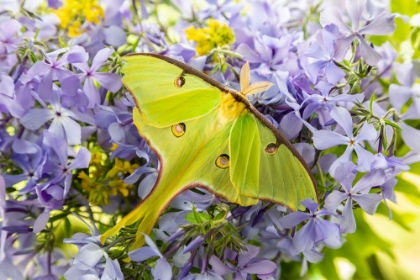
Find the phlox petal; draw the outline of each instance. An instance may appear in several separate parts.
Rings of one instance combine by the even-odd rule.
[[[295,226],[305,220],[309,219],[311,216],[310,214],[301,212],[293,212],[282,218],[279,221],[281,225],[285,228],[291,228]]]
[[[334,24],[338,27],[340,31],[348,33],[352,32],[351,28],[346,24],[344,22],[340,13],[336,7],[327,7],[321,12],[320,17],[320,22],[323,27],[330,24]]]
[[[358,195],[354,195],[353,198],[360,206],[365,212],[371,215],[375,213],[377,208],[379,204],[383,197],[379,194],[360,194]]]
[[[357,170],[363,172],[369,171],[370,169],[371,164],[374,160],[375,159],[372,153],[369,152],[359,145],[355,145],[354,148],[358,158],[357,159],[358,164],[357,166]]]
[[[336,66],[334,62],[330,61],[331,62],[327,63],[325,71],[326,77],[328,82],[332,84],[335,84],[345,76],[345,73],[337,66]]]
[[[363,27],[359,30],[359,34],[376,35],[376,36],[381,35],[386,35],[391,33],[395,31],[396,27],[395,20],[394,21],[395,15],[391,15],[387,13],[383,13],[378,16],[371,22],[367,25]]]
[[[269,260],[262,260],[253,263],[247,264],[241,271],[246,273],[253,274],[267,274],[271,273],[276,270],[277,266],[275,263]]]
[[[336,211],[336,210],[341,203],[342,201],[346,200],[347,196],[347,193],[335,190],[330,194],[329,194],[325,200],[325,202],[324,207],[329,210],[332,211]]]
[[[353,127],[352,118],[348,110],[342,107],[335,107],[331,112],[331,116],[343,129],[348,137],[352,138],[353,136]]]
[[[70,170],[77,169],[87,168],[89,165],[89,163],[91,158],[91,154],[86,148],[82,147],[81,147],[78,152],[78,153],[73,161],[68,167]]]
[[[295,247],[298,252],[301,252],[312,249],[314,244],[315,236],[315,222],[311,219],[310,221],[299,230],[293,238],[293,243]]]
[[[356,36],[352,34],[344,38],[341,38],[337,39],[336,44],[336,48],[335,57],[337,61],[342,61],[346,55],[349,48],[351,44],[354,40],[356,37]]]
[[[81,248],[75,257],[75,261],[79,262],[87,266],[86,268],[90,268],[95,266],[101,260],[105,253],[103,251],[98,245],[93,243],[89,243]]]
[[[343,216],[340,223],[340,232],[343,233],[354,233],[356,229],[356,225],[355,218],[353,213],[352,204],[352,200],[350,197],[346,202],[343,212]]]
[[[171,280],[172,278],[172,268],[170,264],[163,258],[160,258],[157,262],[154,268],[152,268],[152,271],[151,271],[154,278],[154,279],[165,280]]]
[[[23,126],[28,129],[33,130],[40,128],[45,123],[53,118],[54,118],[54,113],[50,110],[48,109],[34,108],[27,113],[21,117],[20,121]]]
[[[140,248],[135,250],[128,253],[128,255],[132,261],[137,262],[141,262],[152,257],[161,255],[159,251],[160,250],[155,250],[155,248],[145,246],[145,247]]]
[[[352,23],[352,29],[354,30],[358,30],[359,28],[359,23],[364,9],[365,9],[367,0],[347,0],[346,3],[346,9],[348,13]]]
[[[122,85],[120,76],[114,73],[97,73],[99,72],[95,73],[94,77],[98,82],[99,84],[108,90],[112,92],[116,92],[120,89]]]
[[[314,132],[313,137],[314,146],[318,149],[320,150],[324,150],[335,146],[342,145],[347,145],[349,142],[348,138],[344,136],[334,132],[325,130],[319,130]]]
[[[414,152],[420,153],[420,140],[419,142],[420,136],[420,130],[418,130],[408,125],[403,122],[398,123],[402,129],[401,134],[405,144]]]
[[[230,273],[233,273],[235,270],[227,266],[217,257],[213,255],[210,259],[209,262],[212,267],[212,271],[213,270],[219,275],[223,276]]]

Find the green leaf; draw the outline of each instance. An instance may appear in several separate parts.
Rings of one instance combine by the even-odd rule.
[[[202,224],[203,222],[211,220],[212,218],[211,216],[205,213],[197,212],[194,208],[193,211],[187,214],[185,218],[188,221],[193,224]]]
[[[67,215],[64,219],[64,236],[67,238],[71,238],[72,233],[71,230],[71,224],[69,218],[68,220],[68,216]]]

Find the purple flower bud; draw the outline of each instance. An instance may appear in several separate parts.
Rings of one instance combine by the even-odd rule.
[[[187,262],[182,269],[180,275],[179,279],[182,279],[188,275],[192,267],[192,263],[188,262]]]
[[[179,229],[168,238],[167,242],[171,242],[177,239],[183,235],[184,234],[184,230],[180,229]]]
[[[203,236],[200,235],[198,236],[186,246],[183,252],[184,253],[190,252],[191,251],[197,248],[204,243],[204,239],[205,240]]]
[[[27,233],[32,232],[32,230],[29,226],[23,225],[13,225],[9,226],[4,226],[3,225],[2,230],[12,233],[18,233],[23,234]]]

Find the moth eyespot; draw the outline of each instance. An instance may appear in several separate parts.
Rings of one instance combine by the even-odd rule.
[[[278,146],[276,144],[272,143],[270,143],[270,145],[269,143],[265,149],[265,151],[268,155],[272,155],[276,154],[277,150],[278,150]]]
[[[171,130],[174,135],[174,136],[179,137],[183,136],[184,135],[186,131],[186,127],[184,123],[177,123],[179,124],[172,125]]]
[[[225,154],[220,155],[218,158],[217,158],[215,162],[216,166],[220,168],[225,169],[229,167],[229,156]]]
[[[181,88],[183,85],[184,87],[184,85],[186,81],[184,77],[183,76],[179,76],[175,79],[174,83],[176,87]]]

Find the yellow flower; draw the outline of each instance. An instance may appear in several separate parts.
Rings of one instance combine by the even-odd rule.
[[[132,185],[126,183],[121,179],[116,179],[109,182],[109,186],[111,186],[113,190],[117,191],[118,190],[124,197],[128,196],[129,192],[130,188],[131,190]],[[116,194],[117,193],[113,194],[116,195]]]
[[[115,159],[115,163],[113,167],[106,175],[107,178],[110,178],[114,177],[120,172],[124,174],[130,174],[134,172],[134,170],[138,168],[138,165],[136,164],[131,165],[129,161],[123,161],[117,158]]]
[[[98,4],[98,0],[65,0],[63,6],[59,9],[54,12],[59,17],[60,21],[60,27],[64,29],[68,29],[68,35],[71,37],[76,37],[81,35],[85,31],[82,27],[82,23],[85,21],[91,23],[98,24],[105,17],[103,8]]]
[[[208,28],[199,28],[191,27],[185,30],[188,40],[197,42],[196,49],[198,55],[204,55],[210,53],[214,49],[218,47],[222,47],[234,43],[235,39],[234,35],[233,30],[229,28],[226,24],[221,25],[219,21],[212,19],[207,20]]]
[[[109,197],[118,195],[120,192],[124,197],[128,196],[132,185],[125,183],[123,180],[126,175],[134,172],[139,166],[138,164],[132,164],[128,161],[116,158],[114,162],[110,162],[109,159],[103,151],[99,147],[95,146],[91,150],[92,155],[89,168],[89,175],[82,171],[78,174],[78,178],[81,179],[81,186],[85,191],[89,193],[89,202],[96,205],[104,205],[109,204]]]

